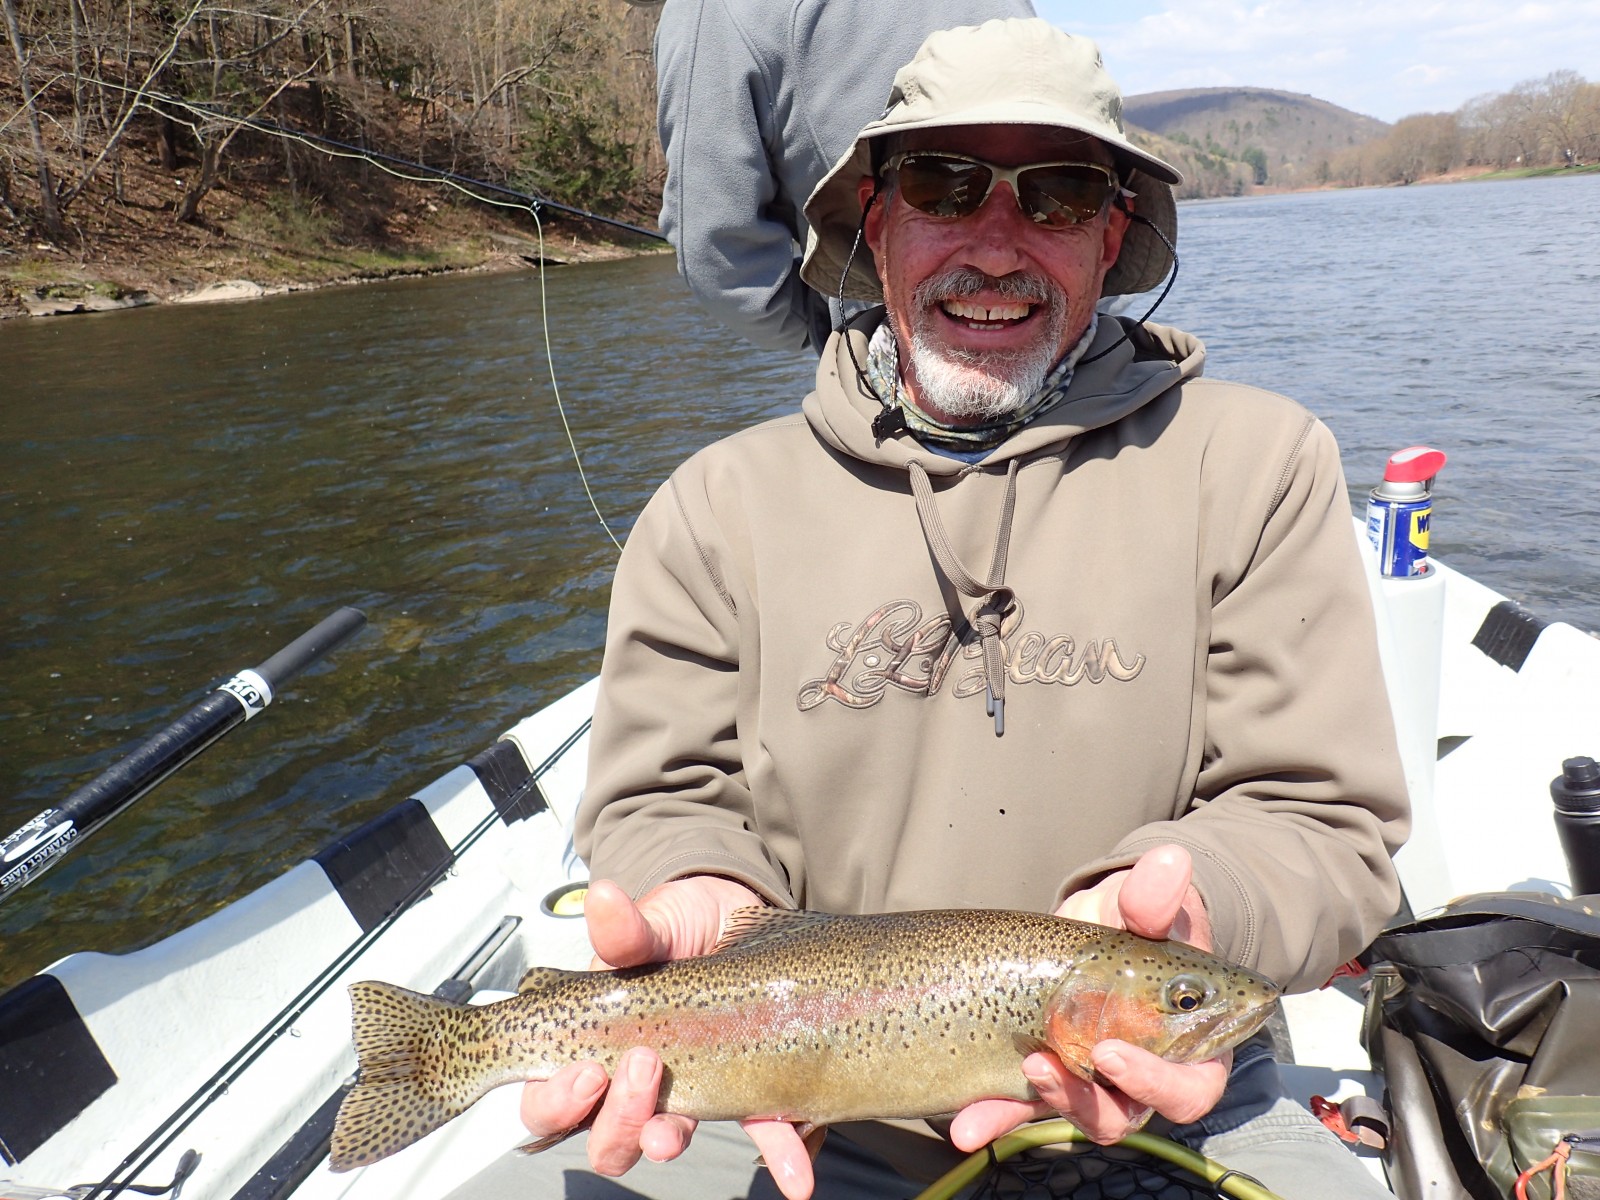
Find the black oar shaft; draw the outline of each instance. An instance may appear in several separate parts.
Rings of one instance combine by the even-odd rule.
[[[0,841],[0,901],[38,877],[78,842],[117,815],[236,726],[270,705],[275,690],[355,633],[365,623],[365,615],[353,608],[342,608],[251,671],[241,671],[89,783],[74,791],[57,806],[45,810]]]

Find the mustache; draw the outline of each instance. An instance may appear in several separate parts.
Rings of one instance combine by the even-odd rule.
[[[1004,300],[1064,307],[1066,300],[1065,292],[1049,277],[1036,272],[1018,271],[995,277],[971,267],[955,267],[920,281],[913,290],[913,300],[917,307],[926,308],[945,300],[962,299],[987,291],[995,292]]]

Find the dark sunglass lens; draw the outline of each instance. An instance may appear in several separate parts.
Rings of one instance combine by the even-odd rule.
[[[990,171],[980,164],[933,156],[923,156],[904,159],[898,169],[898,180],[903,198],[914,208],[934,216],[949,218],[968,216],[980,207],[987,192],[990,179]]]
[[[1102,211],[1111,192],[1111,184],[1107,176],[1091,168],[1066,165],[1038,168],[1023,173],[1019,181],[1023,210],[1035,221],[1054,228],[1093,220]]]

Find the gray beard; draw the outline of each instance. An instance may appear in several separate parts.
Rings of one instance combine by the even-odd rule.
[[[913,295],[910,359],[918,389],[918,406],[954,422],[984,424],[1009,417],[1024,407],[1036,394],[1055,363],[1067,320],[1067,297],[1060,287],[1043,275],[1019,272],[993,279],[971,268],[957,268],[921,281]],[[988,287],[997,290],[1004,299],[1048,305],[1048,325],[1031,346],[1012,353],[976,355],[944,344],[936,335],[932,307],[938,301],[973,296]]]

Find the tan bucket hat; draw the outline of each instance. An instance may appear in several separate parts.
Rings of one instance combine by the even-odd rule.
[[[845,298],[882,301],[881,283],[865,245],[850,258],[862,216],[856,190],[859,179],[872,173],[872,140],[927,128],[990,124],[1037,124],[1074,130],[1096,138],[1108,147],[1128,189],[1137,195],[1132,207],[1176,244],[1177,232],[1173,186],[1183,179],[1173,166],[1130,143],[1123,124],[1121,93],[1107,72],[1094,41],[1065,33],[1043,19],[1002,19],[932,33],[910,63],[898,70],[884,115],[863,128],[855,143],[811,194],[804,211],[811,231],[801,273],[808,285],[829,296],[837,296],[848,260]],[[1173,256],[1152,230],[1136,221],[1129,225],[1118,259],[1105,278],[1102,295],[1137,293],[1152,289],[1169,271]]]

